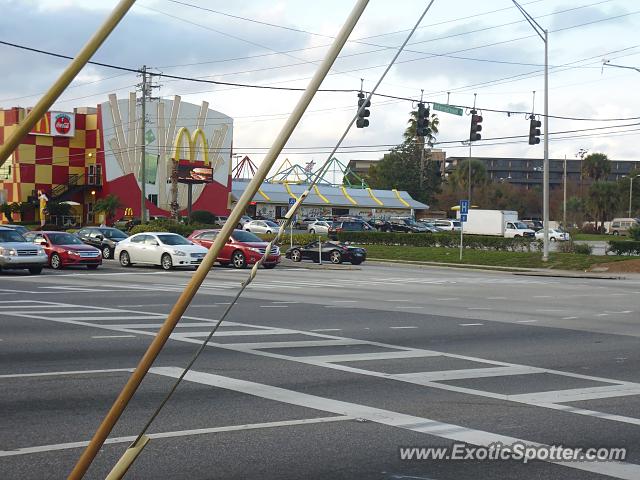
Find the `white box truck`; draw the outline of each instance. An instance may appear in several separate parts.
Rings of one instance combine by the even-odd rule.
[[[501,236],[506,238],[525,237],[535,238],[535,234],[534,230],[528,228],[526,224],[518,221],[518,211],[470,209],[467,215],[467,221],[463,225],[463,230],[465,234],[471,234]]]

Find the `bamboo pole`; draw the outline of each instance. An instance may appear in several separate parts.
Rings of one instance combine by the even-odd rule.
[[[268,152],[253,178],[243,193],[207,254],[187,285],[145,353],[86,448],[68,478],[74,480],[82,478],[153,363],[215,262],[219,252],[239,221],[250,201],[255,195],[301,118],[330,69],[367,5],[369,0],[358,0],[315,74]],[[133,449],[140,447],[134,444],[128,448]]]
[[[26,117],[17,127],[13,133],[0,148],[0,168],[4,163],[18,146],[23,138],[45,114],[72,81],[118,24],[135,2],[135,0],[121,0],[111,14],[94,34],[74,59]]]

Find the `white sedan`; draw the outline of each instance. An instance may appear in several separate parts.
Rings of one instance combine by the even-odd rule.
[[[252,220],[252,221],[245,223],[243,229],[250,232],[254,233],[269,234],[275,233],[279,230],[279,225],[271,221],[267,220]]]
[[[307,228],[307,232],[311,234],[328,234],[328,231],[331,226],[331,222],[317,220],[308,224]]]
[[[570,240],[570,234],[561,229],[557,229],[549,228],[549,240],[553,242],[558,241],[566,241]],[[542,229],[535,232],[535,238],[538,240],[543,240],[544,236],[544,230]]]
[[[202,261],[208,250],[204,247],[197,245],[180,235],[166,232],[147,232],[134,235],[118,243],[115,250],[114,258],[117,258],[122,266],[127,267],[138,263],[142,264],[159,265],[165,270],[169,270],[175,267],[186,266],[192,266],[196,268]]]

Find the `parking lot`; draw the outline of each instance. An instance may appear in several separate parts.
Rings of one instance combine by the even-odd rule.
[[[448,269],[376,265],[325,267],[285,263],[273,270],[262,270],[150,430],[152,440],[128,474],[128,478],[427,478],[431,479],[522,478],[640,478],[640,379],[638,373],[639,279],[611,280],[553,278]],[[61,478],[66,476],[193,272],[146,267],[123,268],[109,259],[99,271],[47,269],[40,277],[11,271],[0,276],[1,402],[0,464],[6,478]],[[234,294],[248,271],[214,268],[86,477],[103,478],[135,436]],[[447,446],[459,441],[482,446],[494,441],[577,446],[620,446],[628,448],[627,462],[504,462],[400,460],[399,447]]]

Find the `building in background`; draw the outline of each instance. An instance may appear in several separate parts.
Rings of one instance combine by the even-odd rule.
[[[355,159],[349,161],[347,167],[362,178],[366,178],[369,172],[369,168],[373,165],[376,165],[379,159],[371,160],[361,160]],[[437,163],[441,172],[444,173],[449,164],[448,160],[446,157],[446,152],[440,149],[431,149],[429,161],[432,161]]]
[[[169,216],[171,197],[170,183],[174,157],[182,172],[196,181],[189,182],[183,177],[178,186],[177,200],[181,214],[186,214],[189,189],[194,210],[206,210],[219,215],[228,213],[231,190],[231,149],[233,130],[233,120],[222,113],[209,109],[207,101],[199,105],[182,102],[180,96],[147,103],[147,117],[144,131],[140,120],[141,112],[134,92],[128,98],[119,100],[114,94],[96,108],[78,108],[71,112],[49,112],[22,141],[14,153],[0,170],[0,202],[28,204],[21,218],[15,220],[39,222],[38,191],[46,194],[50,202],[66,202],[72,205],[73,213],[60,224],[94,223],[98,221],[93,208],[97,199],[114,193],[124,205],[115,217],[124,215],[125,208],[139,218],[141,211],[141,191],[142,141],[145,145],[146,208],[151,216]],[[0,145],[26,115],[28,110],[17,107],[0,111]],[[206,169],[207,175],[200,175]]]
[[[543,172],[543,159],[521,158],[472,157],[472,159],[480,161],[484,164],[487,171],[488,179],[492,181],[503,181],[522,186],[528,189],[538,186],[542,188]],[[606,180],[616,181],[627,175],[632,171],[640,169],[640,161],[611,160],[611,171]],[[582,159],[567,159],[567,182],[590,184],[592,180],[582,175]],[[563,183],[564,159],[550,159],[550,170],[549,175],[551,188],[562,188]],[[460,163],[469,160],[467,156],[447,157],[447,174],[454,170]]]

